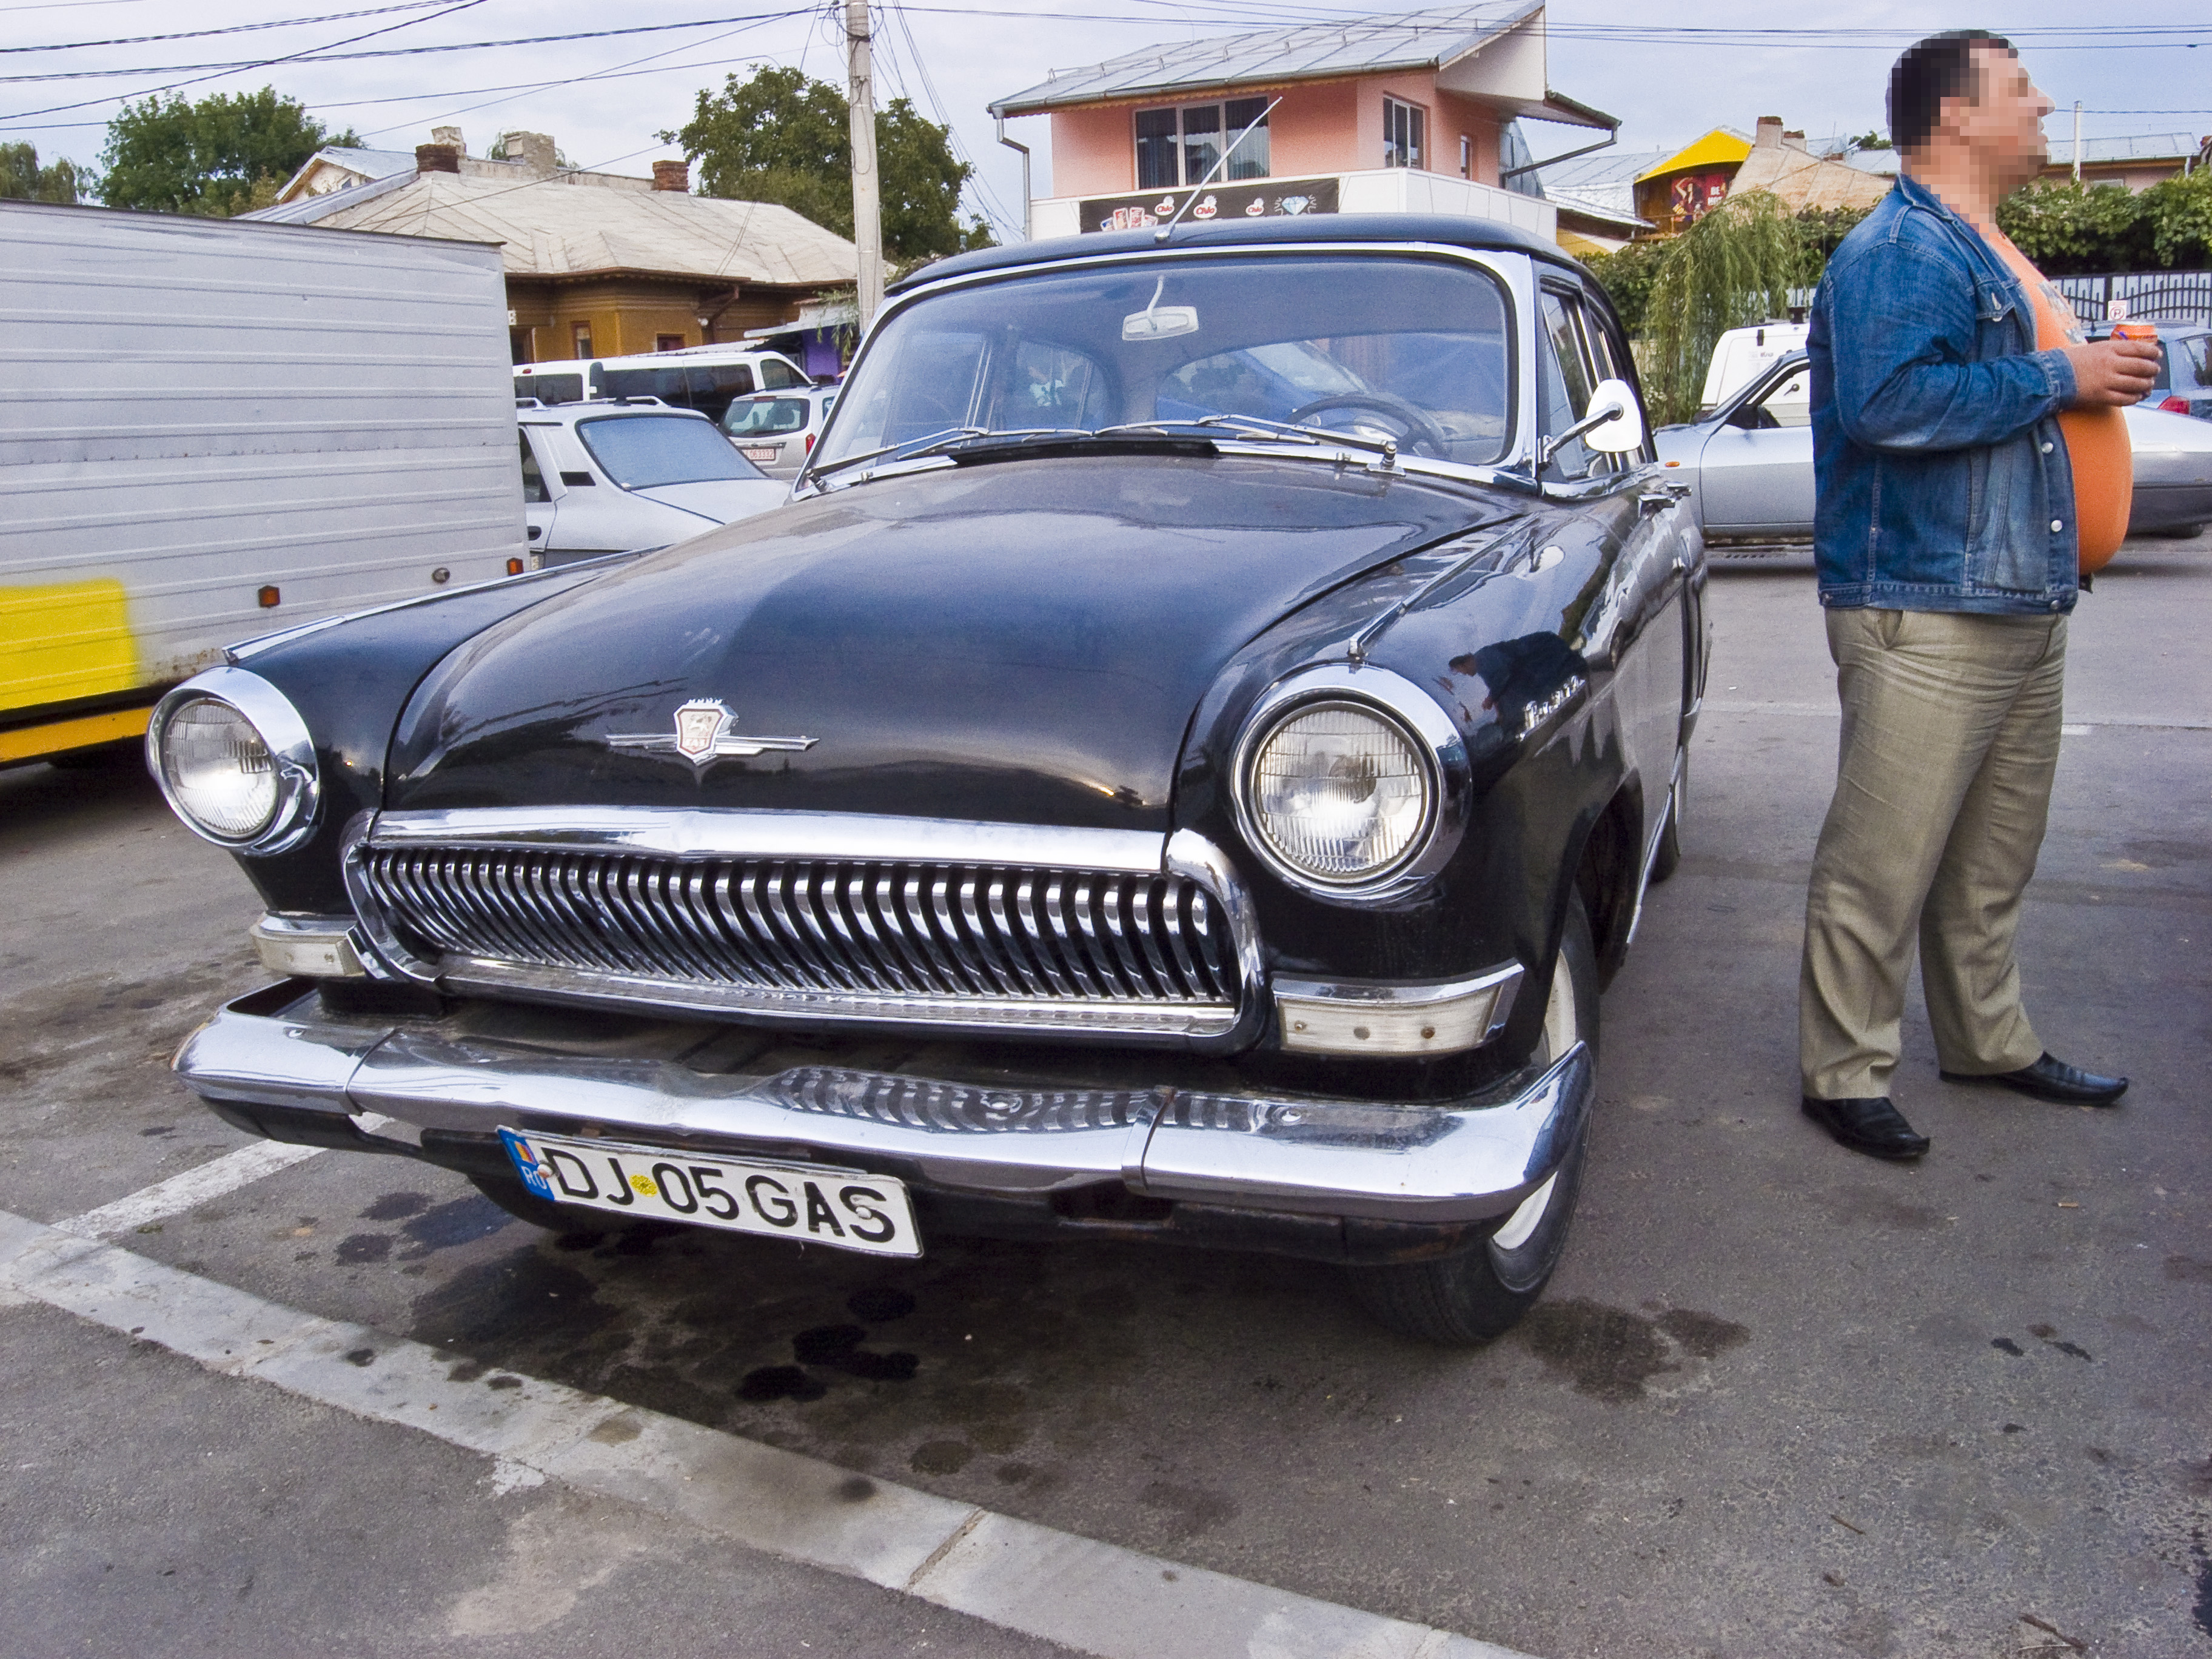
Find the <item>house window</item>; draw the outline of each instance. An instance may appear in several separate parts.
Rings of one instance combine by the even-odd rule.
[[[1257,98],[1139,112],[1135,116],[1137,188],[1146,190],[1199,185],[1206,181],[1221,159],[1224,148],[1250,126],[1219,175],[1230,180],[1264,178],[1270,173],[1269,131],[1265,114],[1269,100]]]
[[[1463,179],[1472,179],[1474,149],[1472,137],[1463,134],[1459,140],[1459,174]]]
[[[654,349],[657,353],[681,349],[685,347],[686,337],[681,334],[656,334]]]
[[[586,323],[579,323],[573,325],[574,356],[580,359],[588,358],[593,356],[591,326]]]
[[[1425,166],[1425,112],[1418,106],[1386,96],[1383,100],[1384,167],[1421,168]]]

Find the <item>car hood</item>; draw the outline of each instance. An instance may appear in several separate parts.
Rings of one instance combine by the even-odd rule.
[[[703,806],[895,814],[1132,829],[1165,829],[1177,755],[1196,703],[1239,647],[1313,598],[1405,553],[1516,511],[1518,498],[1452,483],[1266,459],[1091,455],[946,468],[895,477],[813,498],[665,550],[491,629],[453,653],[417,690],[395,731],[386,805],[404,809],[555,805]],[[674,736],[677,708],[699,699],[726,704],[732,735],[812,739],[807,747],[693,763],[672,750],[611,744],[610,738]]]
[[[637,489],[631,492],[645,499],[693,514],[717,526],[763,512],[781,503],[788,494],[788,487],[766,478],[698,481],[668,484]]]

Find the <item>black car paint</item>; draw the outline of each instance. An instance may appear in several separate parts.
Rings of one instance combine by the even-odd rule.
[[[924,471],[828,492],[653,555],[502,603],[471,598],[368,619],[265,653],[250,665],[292,696],[317,736],[326,794],[317,836],[290,854],[243,860],[272,908],[343,914],[335,837],[360,809],[608,804],[902,813],[1156,830],[1194,827],[1228,851],[1251,887],[1271,968],[1325,977],[1442,978],[1516,957],[1532,969],[1505,1034],[1466,1063],[1300,1062],[1317,1086],[1439,1093],[1517,1066],[1534,1043],[1567,901],[1580,876],[1609,963],[1617,963],[1667,780],[1635,773],[1616,683],[1627,654],[1662,615],[1680,629],[1679,720],[1703,690],[1702,570],[1637,500],[1650,469],[1553,494],[1282,457],[1097,454],[1077,449]],[[1273,878],[1241,842],[1220,768],[1256,697],[1291,669],[1344,657],[1364,632],[1374,662],[1432,690],[1465,740],[1474,775],[1461,856],[1414,896],[1388,907],[1328,903]],[[707,766],[607,749],[607,734],[664,729],[675,703],[702,695],[723,698],[747,732],[815,736],[814,750]],[[1500,246],[1576,272],[1557,251],[1489,226]],[[1593,878],[1583,851],[1609,820],[1618,843]],[[1340,218],[1327,240],[1382,240],[1377,228]],[[987,254],[931,268],[930,279],[1009,261]],[[1101,252],[1147,238],[1084,238],[1082,253]],[[1442,222],[1437,240],[1466,242],[1466,222]],[[1572,693],[1533,726],[1526,710]],[[1425,232],[1394,217],[1389,240]]]
[[[302,915],[345,914],[351,908],[340,878],[338,842],[347,823],[359,812],[382,806],[394,708],[402,707],[422,678],[458,646],[507,617],[561,596],[627,562],[627,556],[616,556],[593,565],[568,567],[416,599],[273,639],[264,647],[249,641],[233,648],[231,659],[278,688],[301,714],[315,743],[321,794],[314,834],[290,852],[274,857],[240,856],[239,864],[271,911]]]
[[[1158,831],[1170,828],[1176,758],[1194,708],[1228,658],[1279,619],[1370,570],[1498,514],[1498,502],[1467,486],[1258,459],[1127,457],[1109,453],[932,470],[793,504],[758,525],[729,526],[612,574],[590,590],[523,613],[465,645],[424,684],[397,728],[388,805],[399,809],[608,804],[913,814]],[[665,728],[677,703],[709,696],[726,701],[744,732],[815,737],[813,749],[695,768],[679,757],[610,749],[608,735]]]

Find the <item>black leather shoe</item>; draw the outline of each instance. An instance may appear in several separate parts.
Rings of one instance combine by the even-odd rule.
[[[1803,1097],[1802,1102],[1803,1114],[1825,1127],[1835,1140],[1849,1149],[1895,1162],[1917,1158],[1929,1151],[1930,1140],[1915,1131],[1888,1097],[1851,1097],[1827,1100]]]
[[[2115,1106],[2129,1085],[2129,1079],[2092,1073],[2063,1063],[2045,1051],[2033,1065],[2008,1072],[1987,1074],[1963,1074],[1943,1071],[1938,1075],[1952,1082],[1998,1084],[2042,1100],[2059,1103],[2102,1107]]]

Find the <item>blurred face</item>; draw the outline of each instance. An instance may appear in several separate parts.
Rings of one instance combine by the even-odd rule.
[[[1994,194],[2001,196],[2036,177],[2049,155],[2040,122],[2054,107],[2053,101],[2035,85],[2014,53],[2003,48],[1977,48],[1973,57],[1978,73],[1978,98],[1944,99],[1936,136],[1962,146],[1990,173]]]

